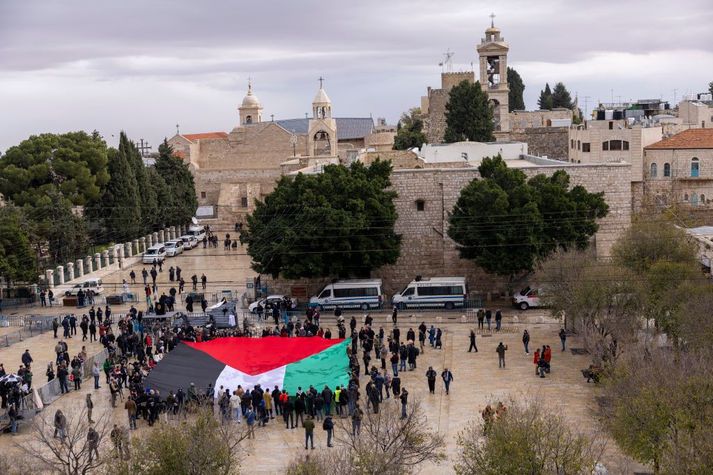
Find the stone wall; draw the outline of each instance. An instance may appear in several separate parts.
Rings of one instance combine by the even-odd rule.
[[[573,114],[572,110],[564,108],[559,108],[552,110],[520,111],[514,111],[510,113],[510,127],[512,132],[521,132],[528,128],[551,127],[551,121],[558,119],[567,119],[572,120]]]
[[[569,129],[566,127],[539,127],[535,128],[530,128],[517,132],[510,132],[510,140],[525,142],[528,144],[528,153],[532,155],[543,156],[554,159],[567,160],[568,154],[568,141]]]
[[[487,274],[471,262],[460,258],[454,242],[447,237],[448,217],[463,187],[479,176],[476,168],[439,169],[427,169],[395,170],[391,178],[393,189],[399,194],[395,202],[399,218],[396,223],[396,232],[402,235],[403,242],[400,257],[396,265],[384,267],[373,273],[373,277],[383,279],[385,292],[389,297],[401,289],[417,275],[428,276],[466,276],[471,293],[481,294],[502,293],[507,287],[507,279]],[[604,192],[606,200],[610,207],[609,215],[599,222],[599,230],[594,239],[595,252],[599,258],[606,259],[610,257],[612,244],[631,223],[631,190],[628,164],[602,164],[594,165],[541,166],[521,169],[530,177],[541,173],[549,175],[563,168],[570,174],[572,185],[583,185],[591,192]],[[312,296],[330,279],[291,281],[280,279],[269,283],[273,292],[289,292],[293,286],[304,286]],[[424,211],[417,211],[416,200],[424,200]]]
[[[445,108],[449,98],[449,91],[444,89],[429,89],[427,98],[428,108],[428,112],[424,117],[424,124],[423,131],[426,136],[428,143],[442,143],[446,127]]]

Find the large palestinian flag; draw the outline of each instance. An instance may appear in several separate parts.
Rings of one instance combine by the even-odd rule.
[[[311,385],[320,390],[326,385],[333,389],[337,385],[345,385],[349,382],[348,371],[349,364],[346,349],[350,340],[325,339],[317,337],[267,337],[259,338],[225,337],[203,342],[181,342],[159,362],[146,379],[145,387],[159,390],[162,397],[166,397],[171,390],[175,392],[181,387],[186,392],[190,383],[194,383],[199,392],[203,393],[210,382],[216,388],[222,386],[233,391],[240,385],[245,389],[251,388],[258,384],[264,389],[273,389],[275,385],[293,395],[299,386],[304,390]]]

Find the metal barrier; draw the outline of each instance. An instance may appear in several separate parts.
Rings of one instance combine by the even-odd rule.
[[[19,330],[0,336],[0,347],[8,347],[14,344],[25,340],[34,336],[40,335],[48,331],[52,331],[52,321],[57,317],[49,316],[14,316],[10,317],[13,324],[8,326],[23,326]]]
[[[55,378],[40,387],[35,389],[38,393],[44,405],[49,405],[62,395],[58,378]],[[95,362],[99,363],[100,368],[109,355],[106,349],[105,349],[100,352],[88,357],[83,364],[82,371],[83,380],[92,377],[92,369]]]

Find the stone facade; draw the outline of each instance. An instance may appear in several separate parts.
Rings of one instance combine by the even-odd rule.
[[[558,108],[551,110],[521,111],[516,110],[510,113],[510,127],[512,132],[523,132],[531,128],[560,127],[557,121],[570,121],[566,126],[570,125],[573,118],[573,114],[572,110],[564,108]]]
[[[395,231],[402,235],[401,256],[394,266],[386,266],[373,273],[373,277],[383,279],[385,292],[389,297],[401,289],[417,275],[427,276],[466,276],[471,293],[485,295],[500,294],[507,289],[507,279],[487,274],[471,262],[460,258],[454,242],[447,235],[448,217],[463,187],[479,176],[477,168],[440,168],[395,169],[391,176],[392,188],[399,194],[395,202],[398,214]],[[590,192],[604,192],[606,200],[610,207],[609,215],[599,222],[599,230],[594,239],[594,247],[599,258],[609,259],[614,241],[631,225],[631,190],[628,164],[573,165],[565,163],[561,165],[532,165],[521,169],[529,178],[537,174],[550,175],[558,170],[565,169],[571,177],[572,185],[583,185]],[[268,284],[272,292],[291,292],[294,288],[313,296],[330,279],[270,280]],[[423,211],[418,211],[417,200],[424,201]]]
[[[448,217],[463,187],[479,175],[476,168],[451,169],[395,170],[392,176],[392,185],[397,194],[396,205],[399,216],[396,225],[396,231],[403,236],[402,253],[396,265],[383,267],[373,275],[384,279],[384,287],[390,294],[401,289],[417,275],[428,276],[466,275],[470,291],[483,294],[502,292],[506,286],[506,280],[487,274],[469,261],[460,259],[455,244],[447,235]],[[590,192],[605,192],[605,198],[610,207],[609,215],[599,222],[599,230],[594,239],[596,253],[599,258],[608,259],[614,242],[631,223],[631,189],[628,177],[629,164],[610,164],[606,165],[586,165],[542,166],[521,169],[529,177],[541,174],[549,175],[562,168],[569,174],[573,185],[582,185]],[[417,211],[416,200],[424,200],[424,211]]]
[[[646,148],[644,156],[644,163],[645,175],[643,193],[654,204],[661,206],[670,205],[675,203],[686,206],[697,207],[710,207],[713,202],[713,148],[688,148],[666,149]]]
[[[567,161],[568,152],[568,144],[569,132],[568,127],[535,127],[526,129],[519,131],[512,131],[510,134],[512,140],[527,143],[529,154],[554,159]]]

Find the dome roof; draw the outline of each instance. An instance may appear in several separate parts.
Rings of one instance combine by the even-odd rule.
[[[313,100],[313,104],[331,104],[331,101],[322,87],[320,87],[320,88],[315,96]]]
[[[250,82],[249,84],[248,91],[242,102],[242,107],[247,108],[261,107],[260,101],[252,92],[252,87]]]
[[[495,34],[500,33],[500,30],[496,27],[492,26],[486,29],[486,34]]]

